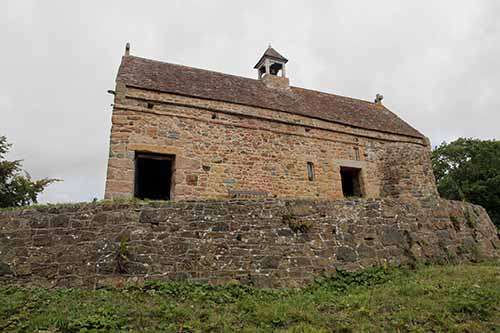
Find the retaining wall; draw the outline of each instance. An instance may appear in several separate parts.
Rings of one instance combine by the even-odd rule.
[[[418,261],[471,260],[500,257],[500,243],[497,231],[482,207],[471,204],[433,199],[409,202],[393,199],[364,199],[329,201],[273,200],[258,201],[228,201],[76,204],[0,212],[0,283],[44,286],[49,287],[96,287],[106,284],[119,285],[126,282],[140,282],[146,279],[191,280],[215,283],[250,283],[263,287],[294,286],[301,285],[321,274],[340,268],[352,270],[375,265],[409,263]]]

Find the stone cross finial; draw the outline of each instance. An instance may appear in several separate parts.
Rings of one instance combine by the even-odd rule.
[[[126,56],[130,55],[130,44],[128,41],[126,44],[125,50],[125,54]]]
[[[374,101],[377,104],[382,104],[382,101],[384,97],[383,96],[383,95],[377,93]]]

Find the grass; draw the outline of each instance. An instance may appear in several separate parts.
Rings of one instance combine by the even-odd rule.
[[[478,264],[435,266],[425,266],[412,270],[405,268],[374,268],[355,273],[339,272],[331,277],[324,277],[301,289],[284,289],[266,290],[237,285],[217,286],[183,283],[148,282],[143,288],[130,287],[121,290],[109,289],[89,290],[69,289],[49,290],[0,287],[0,331],[5,332],[198,332],[442,332],[500,332],[500,263],[482,263]]]
[[[116,198],[114,199],[104,199],[100,200],[94,199],[93,201],[85,202],[78,202],[58,203],[36,204],[25,206],[4,207],[0,207],[0,212],[14,211],[23,210],[33,210],[40,209],[59,208],[79,206],[82,207],[88,205],[104,205],[120,203],[148,203],[153,201],[148,199],[128,198]],[[156,202],[169,202],[167,201],[157,200]]]

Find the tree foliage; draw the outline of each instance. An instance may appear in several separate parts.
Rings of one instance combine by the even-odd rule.
[[[448,143],[444,142],[433,151],[432,156],[432,163],[437,184],[440,195],[445,198],[455,200],[463,200],[483,206],[487,211],[496,226],[500,228],[500,141],[496,140],[483,140],[468,138],[460,138],[455,141]]]
[[[22,170],[21,160],[9,161],[5,159],[5,155],[11,146],[7,141],[6,136],[0,136],[0,208],[9,207],[25,206],[37,202],[37,196],[50,184],[58,180],[46,178],[39,180],[33,181],[28,173]]]

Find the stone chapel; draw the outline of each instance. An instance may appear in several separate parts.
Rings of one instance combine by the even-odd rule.
[[[345,197],[364,197],[368,198],[391,197],[416,199],[437,195],[430,159],[430,144],[427,138],[384,106],[380,95],[372,102],[291,86],[286,68],[287,59],[270,46],[256,63],[257,79],[238,76],[131,56],[128,43],[118,71],[114,99],[105,198],[137,198],[159,200],[193,200],[247,198],[302,198],[335,199]]]

